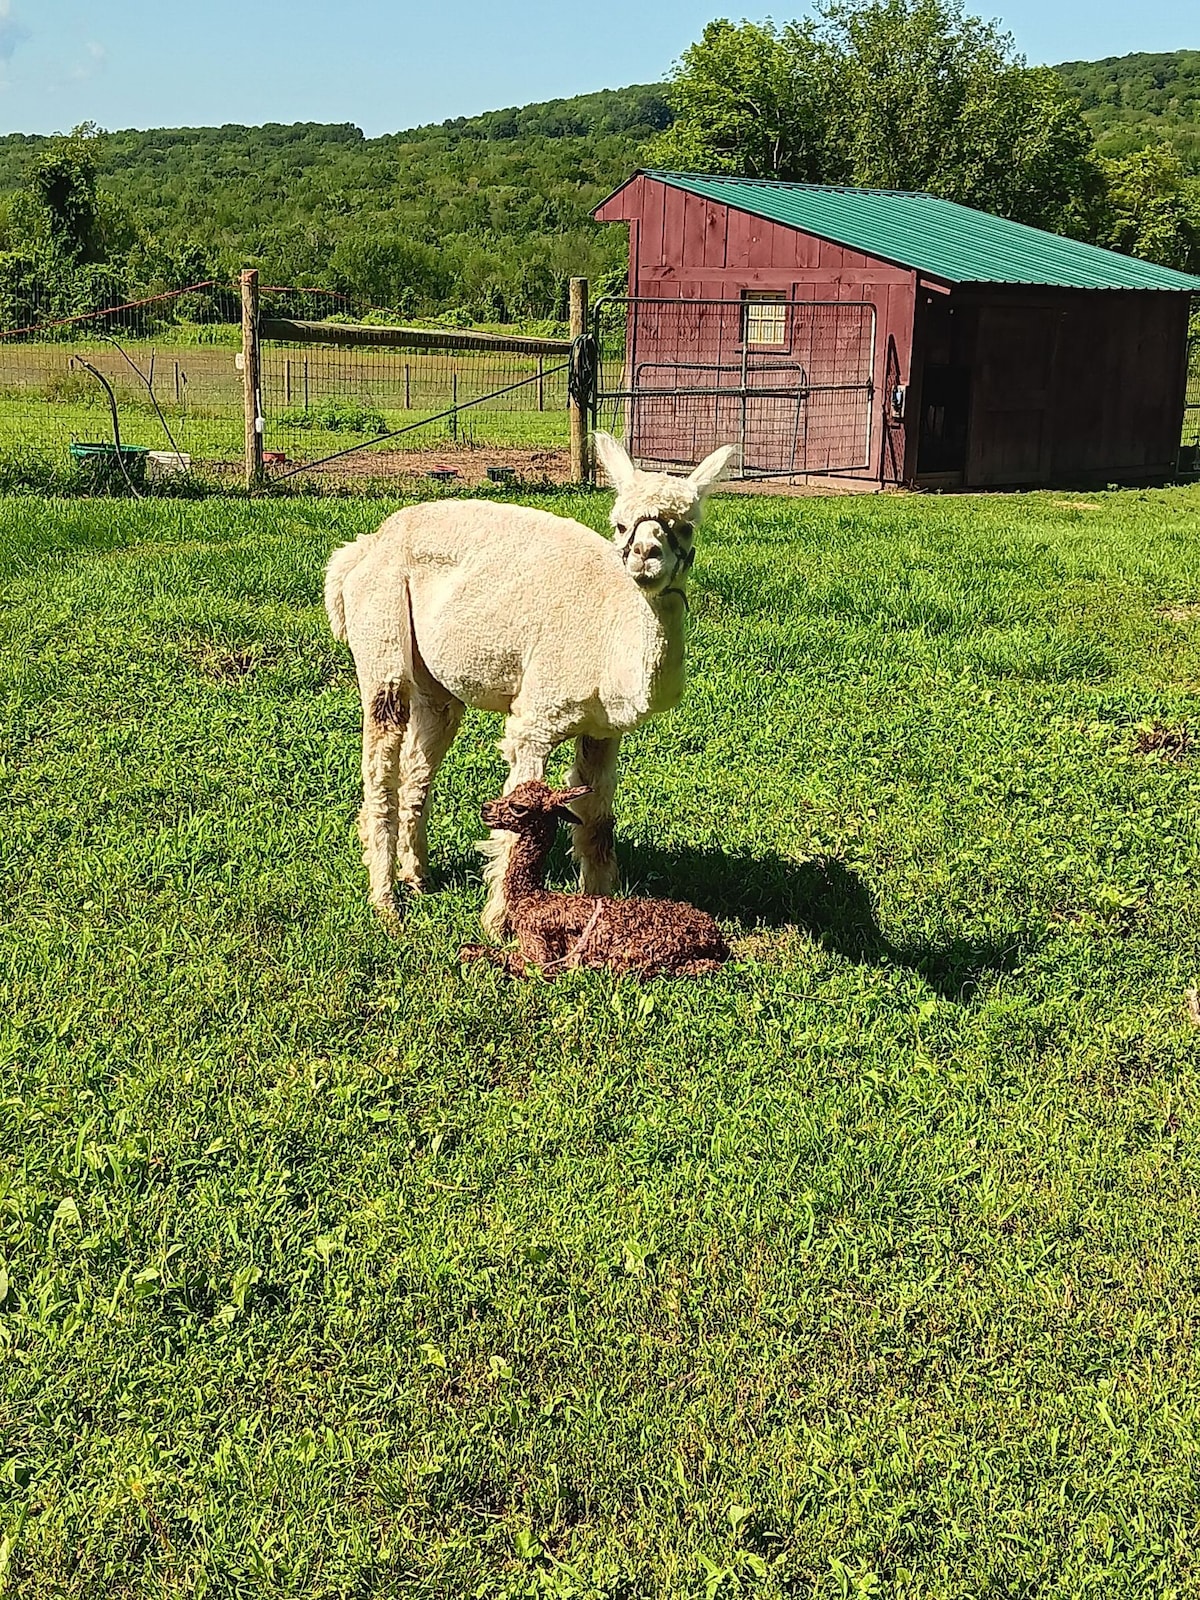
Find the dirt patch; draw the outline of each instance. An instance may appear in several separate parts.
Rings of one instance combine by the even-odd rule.
[[[1134,745],[1135,753],[1143,755],[1158,755],[1168,759],[1181,760],[1193,750],[1196,741],[1184,723],[1172,728],[1157,722],[1152,726],[1138,729]]]
[[[1075,509],[1098,510],[1104,509],[1101,504],[1094,502],[1058,499],[1052,503],[1056,506]]]
[[[1200,1028],[1200,992],[1195,988],[1189,988],[1185,991],[1184,1002],[1184,1009],[1188,1020],[1193,1027]]]
[[[311,470],[323,477],[354,478],[373,477],[426,479],[431,473],[450,473],[454,476],[436,481],[474,485],[488,482],[488,468],[512,470],[515,482],[566,484],[571,481],[569,451],[556,449],[523,449],[453,444],[436,449],[402,450],[364,450]],[[294,471],[305,463],[290,459],[267,471],[271,477]]]
[[[444,473],[452,476],[431,479],[448,487],[480,485],[488,482],[488,468],[511,470],[514,484],[567,484],[572,481],[569,450],[553,448],[527,448],[447,443],[437,448],[393,450],[370,448],[307,470],[303,460],[291,457],[267,466],[269,480],[302,469],[311,471],[313,479],[360,480],[364,478],[423,480]],[[752,478],[721,483],[719,494],[768,494],[792,497],[810,497],[881,492],[878,482],[823,477],[806,479]]]
[[[1160,608],[1158,614],[1166,620],[1179,624],[1185,624],[1195,621],[1200,615],[1200,602],[1177,602]]]

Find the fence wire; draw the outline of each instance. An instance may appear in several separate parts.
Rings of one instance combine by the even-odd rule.
[[[476,482],[486,475],[565,480],[570,475],[565,361],[554,353],[535,355],[515,351],[341,347],[313,342],[295,343],[266,339],[261,350],[265,457],[270,474],[315,470],[334,475],[432,473]]]
[[[0,332],[0,472],[121,482],[128,466],[141,482],[191,472],[239,479],[244,469],[244,397],[238,358],[242,343],[240,295],[236,284],[206,281],[132,302],[65,317],[37,317]],[[335,475],[439,474],[481,482],[487,475],[539,479],[568,477],[566,375],[560,358],[498,351],[402,350],[263,342],[262,401],[269,475],[281,474],[336,455],[323,471]],[[276,286],[260,290],[260,316],[306,323],[398,323],[404,319],[330,291]],[[122,456],[116,456],[110,394],[115,405]]]
[[[137,462],[138,476],[159,470],[176,473],[193,459],[222,468],[237,468],[242,450],[241,385],[234,361],[240,342],[236,294],[230,286],[206,281],[135,302],[0,330],[0,460],[55,473],[86,470],[114,440],[109,393],[116,405],[121,444]]]

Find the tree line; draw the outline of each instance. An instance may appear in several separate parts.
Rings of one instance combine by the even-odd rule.
[[[1200,271],[1200,52],[1041,68],[1028,66],[1000,27],[967,14],[958,0],[831,0],[812,19],[784,24],[714,21],[684,54],[669,82],[507,109],[368,140],[351,124],[102,132],[88,125],[52,141],[15,135],[0,139],[0,325],[14,328],[212,279],[223,285],[244,265],[257,265],[267,282],[319,286],[398,315],[490,324],[563,318],[569,277],[580,273],[611,289],[624,282],[624,230],[593,224],[588,213],[637,166],[922,190],[1161,262]],[[210,296],[209,315],[232,315],[232,300],[222,287]]]

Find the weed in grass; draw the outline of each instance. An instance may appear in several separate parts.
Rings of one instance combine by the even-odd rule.
[[[1191,726],[1200,640],[1162,611],[1200,588],[1195,491],[1100,496],[1086,513],[1045,496],[802,502],[717,498],[696,567],[686,702],[629,740],[617,813],[630,886],[689,899],[722,917],[740,957],[705,986],[626,985],[589,972],[517,987],[452,959],[478,927],[477,808],[497,787],[496,719],[474,717],[440,773],[430,828],[442,891],[414,904],[393,940],[368,913],[355,833],[358,712],[352,672],[318,605],[327,552],[382,520],[379,500],[0,501],[0,944],[5,1002],[0,1024],[0,1563],[9,1592],[26,1597],[211,1595],[730,1596],[1196,1595],[1194,1460],[1200,1443],[1196,829],[1200,767],[1137,754],[1131,729]],[[604,497],[560,495],[543,503],[603,526]]]

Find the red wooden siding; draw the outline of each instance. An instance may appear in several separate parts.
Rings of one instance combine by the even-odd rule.
[[[701,198],[639,175],[596,211],[598,220],[631,222],[629,293],[635,297],[740,300],[743,290],[775,290],[801,301],[873,303],[877,311],[870,478],[900,481],[904,475],[905,445],[903,425],[884,428],[885,383],[891,371],[893,382],[908,383],[915,298],[915,275],[912,271],[755,216]],[[809,471],[823,471],[819,419],[815,414],[809,439]],[[676,334],[656,352],[665,364],[688,359]],[[834,371],[809,372],[813,382],[836,381]],[[698,345],[711,341],[709,332],[697,325],[694,336]],[[649,359],[643,338],[637,357],[639,365]],[[687,452],[681,439],[673,454],[683,457]],[[764,417],[772,402],[763,401]]]
[[[1180,439],[1180,402],[1186,346],[1187,296],[1153,291],[1051,292],[978,289],[956,297],[975,318],[969,441],[965,482],[982,487],[1151,478],[1169,473],[1174,467]]]

